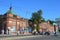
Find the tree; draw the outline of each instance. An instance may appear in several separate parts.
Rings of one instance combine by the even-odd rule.
[[[41,22],[46,22],[44,18],[42,18]]]
[[[34,29],[32,21],[33,20],[29,19],[29,25],[32,30],[32,32],[35,28]]]
[[[42,15],[42,10],[38,10],[37,12],[32,13],[32,18],[31,16],[32,23],[37,25],[36,28],[37,31],[39,31],[39,24],[41,23]]]
[[[56,22],[52,20],[47,20],[49,21],[52,26],[54,22],[55,24]]]

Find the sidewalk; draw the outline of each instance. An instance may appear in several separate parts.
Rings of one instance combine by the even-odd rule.
[[[10,37],[21,36],[32,36],[32,34],[26,34],[14,35],[10,35],[4,34],[0,34],[0,38],[5,37]]]
[[[13,36],[7,37],[9,36],[5,37],[1,37],[0,40],[11,40],[23,38],[27,38],[36,37],[40,37],[38,36],[42,37],[42,35],[29,35],[27,36]]]

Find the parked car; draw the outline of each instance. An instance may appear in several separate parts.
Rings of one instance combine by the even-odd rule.
[[[43,35],[43,32],[38,32],[39,35]]]
[[[50,35],[50,33],[49,32],[45,32],[44,35]]]
[[[34,35],[38,35],[38,32],[33,32],[32,34]]]

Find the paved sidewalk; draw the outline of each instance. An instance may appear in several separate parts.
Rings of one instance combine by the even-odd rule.
[[[47,36],[49,35],[27,35],[28,34],[22,35],[8,35],[4,34],[6,35],[0,35],[0,40],[9,40],[20,39],[26,38],[37,37],[43,37]],[[51,37],[55,35],[50,35],[49,36],[51,36]],[[59,33],[59,35],[60,35],[60,34]]]
[[[34,38],[31,40],[35,39],[36,40],[37,39],[38,40],[38,38],[41,39],[41,38],[44,39],[47,38],[45,39],[50,38],[52,39],[52,36],[54,40],[56,38],[54,37],[60,38],[60,36],[48,35],[50,36],[46,35],[17,35],[19,36],[15,35],[16,36],[8,35],[2,35],[4,36],[0,35],[0,40],[14,40],[18,39],[18,40],[22,39],[26,40],[24,39]],[[1,36],[2,36],[2,37],[1,38]]]
[[[0,40],[11,40],[15,39],[26,38],[36,37],[39,36],[37,37],[41,36],[42,38],[42,35],[33,35],[31,36],[18,36],[12,37],[14,36],[8,37],[6,37],[0,38]]]
[[[11,35],[13,34],[9,35],[11,34],[0,34],[0,36],[15,36],[17,35]],[[21,35],[33,35],[31,34],[20,34],[17,36]]]

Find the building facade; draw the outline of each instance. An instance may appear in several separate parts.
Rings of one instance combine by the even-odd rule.
[[[41,32],[49,32],[49,33],[54,33],[56,29],[56,32],[58,32],[58,26],[56,24],[54,28],[54,25],[51,25],[49,21],[48,22],[42,22],[39,26],[40,27],[40,30]],[[55,29],[55,28],[57,28]]]
[[[28,34],[28,30],[29,24],[28,23],[28,19],[24,18],[21,18],[21,17],[14,14],[13,15],[12,8],[11,6],[10,8],[4,15],[0,15],[0,34]]]
[[[51,34],[55,34],[53,33],[58,32],[58,26],[54,24],[52,26],[49,21],[47,22],[41,22],[39,25],[39,32],[44,34],[45,32],[49,32]],[[36,29],[32,31],[34,32],[38,31],[36,30]],[[36,26],[36,25],[35,24],[35,26]],[[34,27],[34,26],[33,25],[33,27]]]
[[[58,30],[60,30],[60,18],[56,18],[56,21],[58,26]]]

